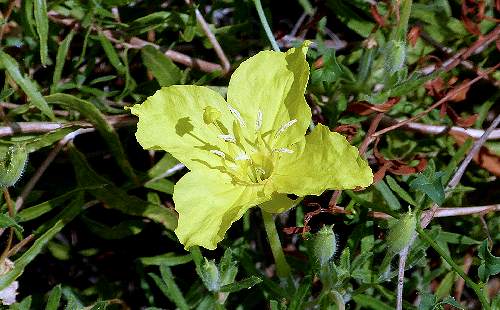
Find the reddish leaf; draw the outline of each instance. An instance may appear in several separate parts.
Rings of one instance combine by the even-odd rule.
[[[361,115],[369,115],[378,112],[384,113],[390,110],[393,106],[399,102],[400,98],[393,97],[386,101],[385,103],[377,105],[373,105],[366,102],[355,102],[349,105],[347,109],[348,112],[352,112]]]
[[[464,26],[466,30],[475,35],[481,35],[480,29],[478,24],[481,20],[480,16],[481,12],[481,6],[484,2],[482,0],[478,1],[474,0],[462,0],[462,4],[461,9],[462,19]]]
[[[410,166],[405,162],[401,160],[391,160],[385,159],[378,149],[378,144],[380,139],[377,138],[374,144],[373,150],[373,154],[378,163],[381,168],[375,173],[374,178],[374,183],[377,178],[381,179],[384,177],[386,172],[398,175],[408,175],[418,173],[426,169],[427,164],[427,160],[421,155],[417,155],[414,159],[420,162],[415,166]]]
[[[380,27],[384,27],[385,25],[385,20],[379,13],[376,5],[371,5],[370,8],[370,12],[372,16],[376,22]]]
[[[452,119],[453,123],[461,127],[468,128],[466,127],[471,127],[476,121],[479,115],[477,114],[471,115],[467,117],[460,117],[450,106],[446,105],[447,106],[447,110],[446,111],[449,117]]]
[[[420,36],[421,30],[420,26],[413,26],[409,31],[407,37],[409,44],[413,47],[415,47],[417,41]]]
[[[359,126],[355,125],[349,125],[345,124],[347,125],[342,125],[338,126],[333,130],[345,136],[350,143],[356,134]]]

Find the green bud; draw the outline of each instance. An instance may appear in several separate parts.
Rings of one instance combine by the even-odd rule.
[[[25,147],[19,145],[15,145],[9,147],[5,153],[0,153],[0,187],[4,188],[12,186],[18,181],[21,175],[24,170],[28,155],[28,153]]]
[[[203,119],[206,125],[211,124],[218,120],[221,116],[221,112],[215,108],[211,107],[212,106],[208,106],[204,109],[203,118]]]
[[[404,41],[390,40],[387,44],[385,48],[384,54],[385,58],[384,67],[387,72],[391,74],[400,71],[403,67],[405,62],[406,56],[406,45]]]
[[[409,242],[416,229],[416,222],[417,224],[416,216],[410,211],[409,211],[394,222],[391,226],[388,233],[387,240],[389,245],[389,249],[394,253],[399,253]]]
[[[328,263],[332,259],[335,254],[336,250],[336,239],[335,235],[333,231],[333,225],[331,226],[325,226],[318,232],[312,237],[312,255],[314,259],[321,267]]]
[[[202,279],[204,283],[208,290],[212,292],[216,292],[219,290],[220,286],[220,274],[217,265],[216,265],[214,260],[210,260],[205,259],[205,261],[202,267],[201,273]]]

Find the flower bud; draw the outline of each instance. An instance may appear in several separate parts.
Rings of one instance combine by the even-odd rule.
[[[217,265],[216,265],[214,260],[210,260],[210,261],[205,259],[205,262],[202,267],[201,273],[202,279],[205,285],[209,291],[214,292],[218,291],[220,287],[220,274]]]
[[[416,216],[410,211],[403,215],[393,223],[389,230],[388,234],[387,239],[389,245],[389,249],[394,253],[399,253],[409,242],[416,229],[416,222],[417,224]]]
[[[0,153],[0,187],[9,187],[13,185],[17,182],[21,175],[25,167],[26,161],[27,161],[28,153],[25,147],[19,145],[15,145],[9,147],[5,153]]]
[[[403,68],[405,62],[406,56],[406,45],[404,41],[391,40],[386,44],[385,53],[384,51],[385,60],[384,65],[385,69],[388,73],[392,74],[399,71]]]
[[[321,267],[325,265],[335,255],[336,249],[336,238],[332,228],[333,228],[333,224],[332,226],[325,226],[318,232],[312,237],[312,255],[314,259]]]

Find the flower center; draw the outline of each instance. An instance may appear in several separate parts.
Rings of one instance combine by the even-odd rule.
[[[294,152],[287,148],[283,148],[271,149],[262,137],[261,131],[264,114],[259,110],[256,116],[255,129],[255,141],[250,141],[241,134],[245,130],[249,130],[245,121],[242,117],[238,110],[228,104],[228,109],[234,118],[232,134],[222,130],[223,126],[219,121],[220,113],[210,106],[205,109],[204,117],[205,123],[209,126],[215,126],[219,132],[218,138],[227,143],[227,149],[225,153],[219,149],[210,150],[211,153],[220,158],[226,172],[230,174],[239,181],[247,184],[252,183],[257,184],[263,182],[271,176],[277,158],[283,154],[290,154]],[[282,125],[279,129],[275,130],[273,137],[276,139],[285,133],[287,129],[295,124],[298,120],[294,119]]]

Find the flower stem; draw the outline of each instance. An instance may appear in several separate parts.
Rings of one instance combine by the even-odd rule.
[[[461,267],[456,264],[453,260],[425,231],[417,224],[417,231],[420,237],[424,240],[451,266],[454,271],[462,277],[468,286],[473,289],[482,305],[483,309],[490,310],[491,308],[484,291],[482,286],[476,283],[463,271]]]
[[[274,259],[276,264],[277,273],[279,277],[287,277],[291,276],[290,268],[285,258],[284,254],[275,224],[275,222],[272,214],[262,210],[262,216],[266,232],[269,242]]]
[[[261,23],[270,42],[274,50],[279,52],[280,50],[268,23],[262,7],[261,2],[260,0],[254,0],[254,3],[260,19]]]

